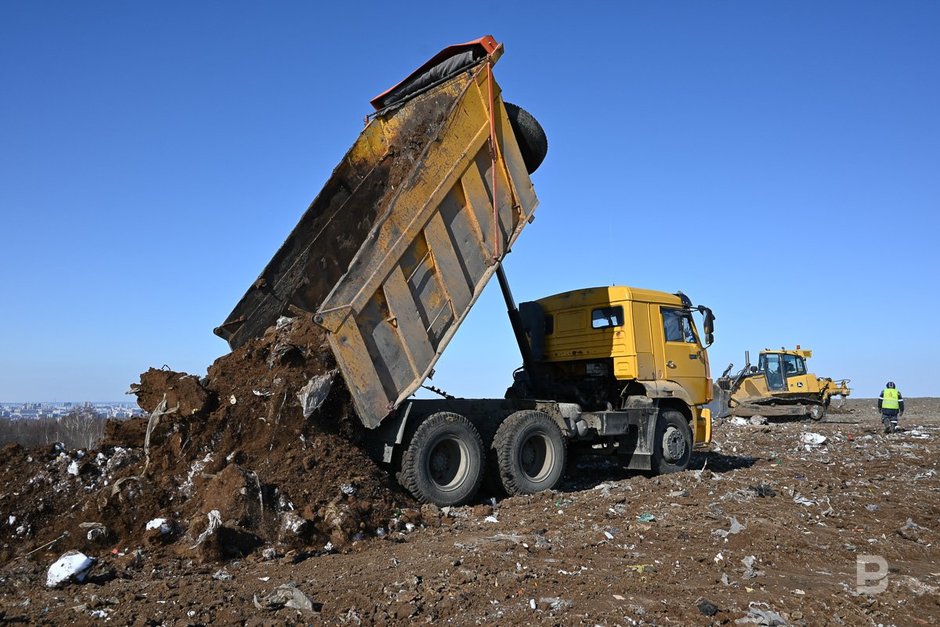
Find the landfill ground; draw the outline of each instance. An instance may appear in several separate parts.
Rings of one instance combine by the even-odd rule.
[[[298,624],[356,625],[428,623],[453,624],[637,625],[778,624],[807,625],[932,625],[940,622],[940,475],[940,398],[909,398],[900,433],[884,435],[872,399],[852,399],[822,422],[792,421],[759,425],[717,420],[711,450],[695,454],[690,471],[652,478],[623,470],[610,458],[569,459],[569,473],[557,491],[494,500],[483,494],[476,504],[443,510],[415,503],[353,445],[363,435],[351,425],[340,381],[322,407],[305,419],[295,395],[302,385],[333,368],[308,327],[286,325],[213,365],[204,379],[162,370],[144,372],[136,391],[142,407],[157,414],[145,452],[146,420],[113,425],[99,451],[26,450],[5,446],[0,473],[0,624],[263,625]],[[95,561],[82,580],[47,587],[49,567],[68,550],[80,550]]]

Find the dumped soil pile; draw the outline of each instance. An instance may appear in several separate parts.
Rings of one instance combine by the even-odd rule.
[[[168,370],[149,369],[132,389],[149,418],[110,423],[100,451],[28,451],[16,446],[5,447],[0,504],[5,526],[20,543],[3,545],[2,561],[57,540],[49,550],[78,549],[98,554],[112,546],[117,552],[143,545],[209,561],[240,557],[264,546],[287,550],[327,551],[344,549],[365,538],[402,526],[418,517],[413,501],[356,445],[365,430],[353,413],[351,401],[318,327],[305,320],[283,318],[262,337],[215,361],[204,378]]]

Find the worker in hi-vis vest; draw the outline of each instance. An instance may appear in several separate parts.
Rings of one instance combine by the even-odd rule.
[[[904,401],[894,382],[888,381],[884,390],[881,393],[878,400],[878,409],[880,410],[885,433],[893,433],[897,430],[899,417],[904,413]]]

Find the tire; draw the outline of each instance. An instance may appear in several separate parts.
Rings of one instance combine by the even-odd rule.
[[[531,174],[536,171],[543,161],[547,153],[548,147],[547,136],[539,123],[529,112],[514,104],[504,101],[504,105],[528,173]]]
[[[651,462],[653,474],[666,474],[684,471],[688,466],[692,454],[693,440],[689,423],[681,412],[670,409],[660,410],[656,425],[653,446],[653,456]]]
[[[567,441],[557,423],[542,412],[526,410],[516,412],[505,419],[496,432],[493,445],[496,453],[501,484],[508,495],[530,494],[554,488],[564,475],[567,457]]]
[[[440,506],[454,506],[467,503],[476,494],[483,477],[485,456],[481,437],[477,430],[466,417],[451,412],[440,412],[431,415],[421,422],[403,455],[399,482],[419,501]]]

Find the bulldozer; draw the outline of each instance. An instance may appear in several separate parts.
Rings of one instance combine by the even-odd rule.
[[[729,365],[717,382],[722,406],[726,410],[725,415],[747,417],[758,415],[769,417],[807,417],[815,421],[822,420],[829,409],[833,397],[838,397],[842,403],[851,392],[848,379],[838,380],[818,376],[807,371],[806,360],[812,357],[812,351],[797,345],[795,349],[765,349],[760,352],[757,366],[751,364],[749,352],[745,351],[745,366],[736,374],[730,375],[734,364]]]

